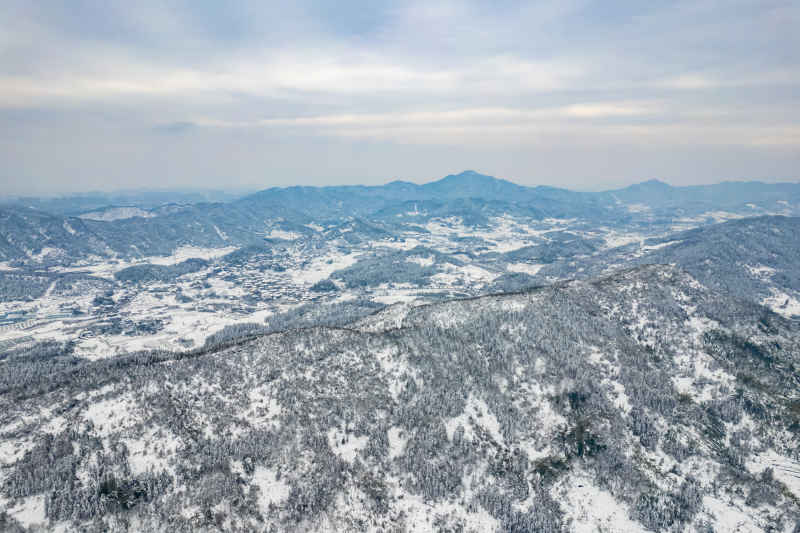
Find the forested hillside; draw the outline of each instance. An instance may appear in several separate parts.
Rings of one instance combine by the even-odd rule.
[[[588,281],[566,283],[525,292],[414,307],[390,307],[343,327],[317,326],[227,340],[181,354],[142,353],[93,362],[71,356],[69,346],[49,345],[7,353],[0,378],[3,447],[2,498],[9,504],[42,511],[48,525],[100,531],[110,528],[137,531],[257,530],[560,531],[585,527],[600,531],[729,531],[737,524],[758,530],[794,531],[800,517],[798,470],[800,431],[800,325],[766,309],[710,289],[677,268],[648,265]],[[6,530],[23,530],[14,517],[3,515]]]

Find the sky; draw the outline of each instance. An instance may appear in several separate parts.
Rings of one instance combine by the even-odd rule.
[[[527,185],[545,184],[584,190],[599,190],[657,178],[678,186],[733,180],[800,181],[800,2],[763,0],[619,1],[548,0],[541,2],[332,1],[306,2],[175,0],[146,1],[0,1],[0,194],[49,194],[95,190],[190,188],[251,189],[291,185],[378,184],[397,179],[424,182],[468,168]]]

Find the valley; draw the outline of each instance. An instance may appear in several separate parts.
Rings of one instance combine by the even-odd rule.
[[[224,203],[185,205],[175,212],[148,206],[72,218],[9,206],[0,222],[4,257],[0,277],[0,523],[8,531],[60,530],[207,531],[795,531],[800,519],[800,269],[800,205],[771,195],[734,194],[729,183],[687,205],[682,190],[651,182],[606,194],[530,189],[467,171],[424,186],[395,183],[371,189],[268,190]],[[54,230],[68,228],[60,241]]]

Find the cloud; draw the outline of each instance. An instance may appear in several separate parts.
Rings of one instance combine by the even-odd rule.
[[[500,175],[493,165],[514,175],[530,175],[531,168],[553,182],[593,187],[604,178],[576,165],[574,151],[620,153],[605,175],[630,176],[651,164],[680,169],[714,169],[705,181],[727,178],[759,163],[784,179],[796,179],[796,160],[784,155],[798,148],[800,69],[800,6],[791,1],[682,1],[675,3],[616,2],[613,6],[584,0],[529,2],[426,1],[357,3],[240,1],[228,3],[168,2],[41,3],[12,0],[0,4],[0,19],[11,21],[0,35],[0,118],[0,155],[4,162],[1,186],[25,175],[24,184],[62,184],[64,188],[77,187],[76,174],[125,188],[124,175],[109,169],[135,166],[139,181],[191,183],[224,175],[227,182],[250,181],[260,175],[307,183],[329,183],[337,179],[371,179],[395,167],[424,172],[409,165],[407,147],[425,151],[430,169],[479,167]],[[264,160],[265,145],[305,159],[301,165]],[[548,148],[547,169],[527,157],[502,155],[503,146],[534,153]],[[363,158],[366,149],[376,154],[374,170],[353,166],[339,153]],[[219,159],[196,166],[193,157],[199,151]],[[667,165],[676,148],[684,152],[681,165]],[[480,165],[458,160],[483,153]]]
[[[173,122],[164,124],[160,124],[154,127],[155,131],[161,132],[169,134],[182,134],[191,131],[197,127],[196,123],[184,121],[180,121],[178,122]]]

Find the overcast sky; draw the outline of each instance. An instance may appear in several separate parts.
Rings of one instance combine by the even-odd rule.
[[[124,188],[259,188],[297,184],[383,183],[397,178],[423,182],[468,168],[528,185],[543,184],[595,190],[656,178],[675,184],[709,183],[729,179],[800,181],[800,1],[762,1],[596,2],[573,0],[534,2],[382,2],[156,1],[0,1],[0,194],[41,193]]]

